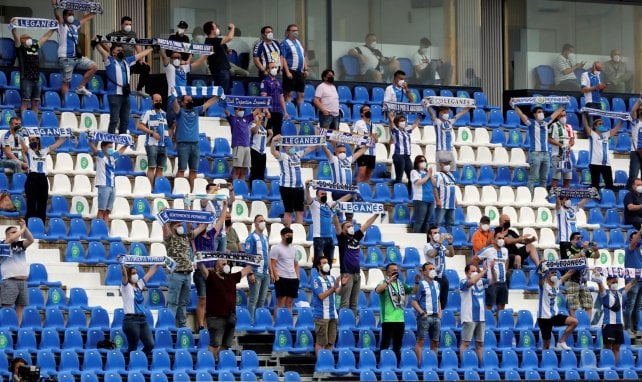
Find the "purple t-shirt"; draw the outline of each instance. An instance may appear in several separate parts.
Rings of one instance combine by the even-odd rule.
[[[359,243],[364,236],[361,230],[357,230],[352,237],[342,233],[337,236],[339,246],[340,264],[340,269],[341,273],[360,273],[360,261],[362,253],[361,248]]]
[[[249,114],[241,118],[231,115],[227,117],[227,119],[231,127],[232,143],[232,147],[238,147],[236,146],[246,147],[250,147],[251,132],[250,131],[250,125],[254,118],[253,114]]]
[[[264,78],[260,85],[260,93],[267,93],[267,97],[268,96],[272,98],[271,103],[271,112],[277,112],[282,113],[283,111],[281,105],[280,97],[284,94],[283,93],[281,82],[277,79],[269,76]]]

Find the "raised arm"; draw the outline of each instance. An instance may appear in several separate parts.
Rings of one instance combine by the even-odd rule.
[[[13,26],[14,17],[10,21],[9,26],[11,30],[11,33],[15,43],[18,45],[20,45],[20,40],[19,36],[17,32],[17,27]]]
[[[228,26],[228,34],[224,37],[222,38],[221,43],[222,44],[226,44],[233,40],[234,39],[235,25],[232,23],[231,22]]]
[[[463,116],[464,115],[468,113],[471,108],[469,107],[467,107],[463,109],[453,117],[455,118],[453,119],[457,120]]]
[[[642,98],[638,98],[633,106],[631,110],[630,115],[632,119],[637,119],[637,114],[638,108],[639,108],[642,101]]]
[[[223,204],[221,207],[221,212],[216,222],[214,227],[217,232],[217,233],[222,231],[220,230],[223,229],[223,226],[225,222],[226,217],[227,213],[226,215],[227,200],[223,200]]]
[[[174,102],[172,106],[175,113],[176,114],[178,114],[180,111],[180,106],[178,102],[178,97],[175,97],[174,100]]]
[[[281,157],[281,155],[279,151],[276,147],[277,142],[280,142],[281,135],[279,134],[275,136],[274,136],[270,145],[270,150],[272,154],[276,159],[280,159]]]
[[[121,279],[122,285],[126,285],[128,282],[127,270],[127,266],[125,264],[121,264]]]
[[[550,120],[553,121],[557,119],[560,113],[562,113],[565,109],[565,104],[561,104],[552,114],[550,117]]]
[[[328,149],[327,145],[323,145],[322,148],[328,160],[332,160],[333,156],[334,156],[330,150]]]
[[[105,47],[101,44],[96,44],[96,48],[100,54],[104,62],[109,57],[109,53]]]
[[[93,154],[96,155],[98,152],[99,151],[96,145],[95,141],[89,139],[88,144],[91,149]]]
[[[203,224],[199,224],[193,231],[194,236],[197,236],[201,234],[206,230],[207,226],[207,224],[201,223]],[[221,213],[221,215],[223,215],[224,216],[226,214]]]
[[[191,69],[195,69],[199,67],[205,63],[208,56],[204,55],[202,55],[197,59],[192,61],[190,65],[191,65]]]
[[[623,120],[620,119],[618,123],[615,125],[616,126],[609,131],[610,135],[608,136],[612,137],[618,134],[619,131],[622,125],[623,121]]]
[[[367,152],[369,148],[368,146],[362,146],[361,148],[356,151],[353,155],[353,162],[356,161],[356,160]]]
[[[207,280],[207,279],[209,275],[209,271],[205,265],[205,262],[199,262],[198,265],[204,279]]]
[[[59,137],[50,147],[49,145],[49,149],[50,153],[52,153],[61,145],[66,141],[67,137]]]
[[[210,107],[216,103],[221,98],[218,96],[213,96],[205,102],[202,106],[203,110],[203,113],[205,113],[209,107]],[[227,110],[227,109],[228,108],[224,109]]]
[[[53,11],[55,19],[59,22],[57,23],[62,23],[63,21],[61,13],[58,8],[54,7],[57,5],[57,0],[52,0],[52,5],[54,6]]]
[[[149,54],[154,50],[150,47],[135,54],[136,61],[139,61]]]
[[[487,272],[487,268],[485,268],[479,272],[478,273],[478,274],[472,277],[471,278],[471,279],[467,281],[468,287],[470,287],[474,285],[485,276]]]
[[[523,112],[518,105],[514,105],[516,106],[513,106],[513,109],[519,117],[523,124],[527,124],[529,123],[529,119],[528,118]],[[511,104],[513,100],[513,98],[512,97],[510,100]]]
[[[163,233],[163,239],[166,240],[171,236],[170,222],[165,224],[164,223],[162,227]]]
[[[364,222],[360,229],[364,234],[367,230],[375,221],[379,216],[378,214],[374,214],[365,222]]]
[[[47,31],[38,41],[39,46],[42,47],[46,41],[50,40],[49,39],[53,34],[56,30],[55,29],[51,29]],[[16,29],[12,30],[15,31],[15,30]]]
[[[145,274],[143,278],[145,282],[146,284],[156,272],[158,269],[159,265],[157,264],[156,264],[149,268],[149,269]]]
[[[637,245],[640,240],[640,238],[642,235],[642,231],[636,231],[631,238],[629,245],[629,249],[632,250],[636,249]]]
[[[332,221],[333,224],[335,228],[335,232],[336,232],[338,236],[340,234],[342,230],[341,225],[338,218],[337,214],[333,214]]]
[[[308,205],[313,204],[311,203],[315,200],[310,196],[310,192],[309,191],[311,187],[310,186],[310,180],[306,180],[305,185],[305,194],[306,204]]]
[[[80,24],[80,27],[84,26],[84,25],[96,16],[96,13],[92,12],[86,14],[79,20]]]
[[[170,59],[166,54],[164,49],[159,49],[161,60],[164,66],[165,66],[169,65],[170,61]]]
[[[585,112],[583,113],[582,114],[582,123],[584,127],[585,133],[588,135],[586,136],[590,136],[592,131],[587,118],[587,113]]]

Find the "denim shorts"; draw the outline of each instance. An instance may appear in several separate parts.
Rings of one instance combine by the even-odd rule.
[[[63,77],[63,82],[68,83],[71,81],[72,76],[74,69],[81,70],[87,70],[95,64],[93,61],[88,58],[83,56],[79,59],[72,57],[59,57],[58,60],[59,65],[61,68],[61,73]]]
[[[167,160],[166,150],[165,146],[147,145],[146,144],[145,148],[147,156],[148,168],[154,168],[159,167],[163,168],[166,166]]]
[[[198,142],[177,142],[178,166],[178,171],[185,171],[189,165],[190,171],[197,171],[200,153],[199,146]]]
[[[115,192],[114,187],[106,186],[96,186],[98,194],[98,210],[103,211],[112,209],[114,204],[115,198]]]
[[[425,339],[427,335],[431,339],[429,340],[439,342],[440,338],[441,320],[438,315],[430,315],[425,318],[417,317],[417,332],[416,339]]]
[[[20,83],[22,101],[38,100],[39,102],[41,95],[41,85],[40,80],[30,80],[21,78]]]

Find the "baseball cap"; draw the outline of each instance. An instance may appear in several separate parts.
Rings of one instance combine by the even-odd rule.
[[[179,22],[177,26],[178,28],[182,28],[187,29],[188,27],[188,25],[186,21],[182,20],[180,21]]]

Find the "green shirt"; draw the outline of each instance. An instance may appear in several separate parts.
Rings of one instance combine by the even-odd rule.
[[[379,295],[380,303],[380,315],[382,322],[404,322],[404,312],[403,307],[396,309],[395,308],[388,291],[388,287]],[[412,291],[412,287],[404,283],[402,283],[407,298]],[[396,290],[398,287],[398,283],[395,283],[390,286]],[[387,283],[384,280],[379,285]]]
[[[227,233],[226,236],[226,249],[231,252],[239,252],[239,245],[240,241],[238,236],[236,232],[232,227]]]

